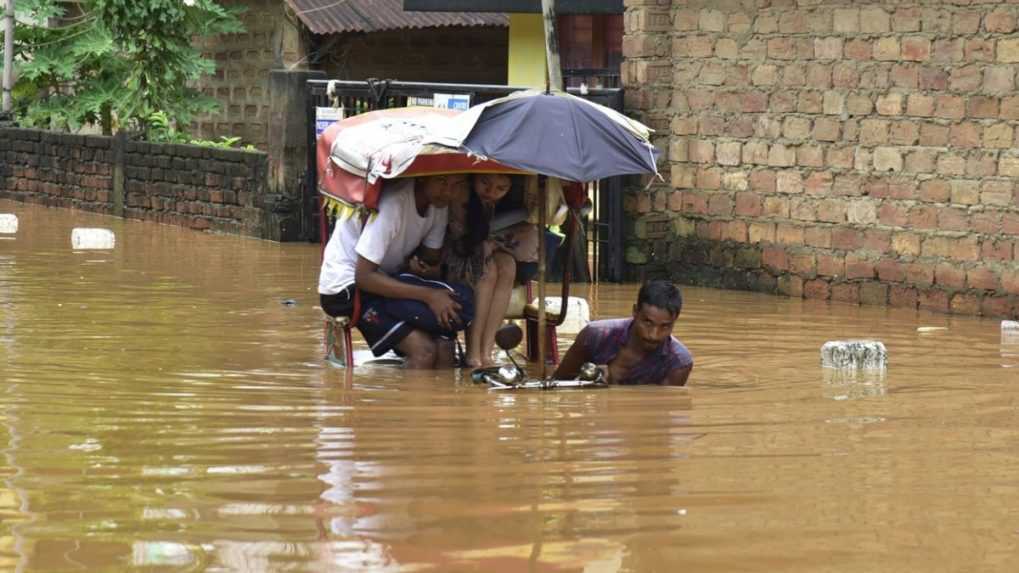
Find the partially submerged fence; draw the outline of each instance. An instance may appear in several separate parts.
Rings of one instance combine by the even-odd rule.
[[[529,88],[479,84],[455,84],[366,80],[368,81],[307,80],[308,165],[306,185],[305,208],[317,214],[317,191],[318,187],[315,145],[320,128],[328,121],[369,111],[416,105],[434,105],[436,99],[447,99],[455,103],[478,104]],[[574,272],[574,277],[617,282],[623,280],[623,179],[616,177],[592,183],[593,209],[584,221],[591,269],[584,268],[582,273]],[[621,112],[623,104],[623,93],[621,89],[591,89],[582,94],[579,89],[569,88],[570,93]]]

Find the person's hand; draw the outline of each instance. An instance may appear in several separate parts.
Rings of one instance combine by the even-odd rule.
[[[426,302],[438,320],[441,326],[446,329],[452,330],[456,324],[460,322],[460,317],[459,312],[462,307],[450,292],[443,289],[434,289],[430,293]]]
[[[412,256],[408,262],[408,269],[414,274],[426,278],[433,278],[437,277],[438,271],[438,265],[430,265],[417,256]]]

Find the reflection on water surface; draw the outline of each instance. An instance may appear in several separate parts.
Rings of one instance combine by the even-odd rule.
[[[500,394],[477,388],[457,374],[360,367],[351,376],[324,365],[315,291],[319,253],[314,245],[282,245],[0,201],[0,211],[19,215],[19,233],[0,244],[0,570],[114,570],[147,566],[172,570],[463,571],[1012,571],[1017,565],[1019,481],[1015,477],[1019,349],[992,320],[786,299],[756,294],[685,288],[686,304],[676,330],[698,360],[689,388],[613,388],[607,391]],[[877,337],[889,347],[888,373],[845,378],[821,371],[818,350],[826,340]],[[626,314],[637,290],[632,286],[580,287],[598,317]],[[72,252],[69,237],[75,226],[104,226],[117,232],[116,250]]]

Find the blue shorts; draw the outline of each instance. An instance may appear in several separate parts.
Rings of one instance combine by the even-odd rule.
[[[357,323],[357,327],[368,343],[375,356],[380,356],[393,349],[414,330],[422,330],[439,339],[455,339],[458,331],[466,329],[473,318],[473,291],[465,285],[434,280],[425,279],[409,273],[404,273],[393,277],[399,281],[424,287],[449,290],[461,305],[461,322],[452,329],[444,329],[426,303],[411,299],[391,299],[362,292],[362,313]]]

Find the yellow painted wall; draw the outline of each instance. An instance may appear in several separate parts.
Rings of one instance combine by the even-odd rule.
[[[544,89],[546,81],[546,61],[543,19],[542,14],[510,14],[509,40],[508,85],[517,86],[527,86]]]

